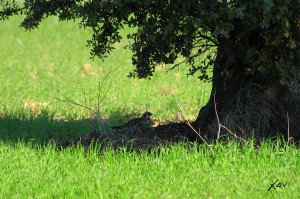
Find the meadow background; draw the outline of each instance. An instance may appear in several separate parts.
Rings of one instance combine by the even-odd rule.
[[[97,58],[93,61],[85,44],[92,34],[90,30],[79,29],[76,22],[60,22],[53,16],[42,23],[38,29],[28,32],[19,27],[22,17],[14,17],[7,21],[1,21],[0,26],[0,174],[0,198],[300,198],[300,153],[296,146],[285,147],[283,142],[265,143],[258,149],[252,144],[245,146],[232,142],[225,144],[216,144],[212,147],[202,146],[191,147],[185,143],[164,147],[159,151],[130,152],[122,149],[116,154],[111,148],[99,155],[96,147],[86,153],[81,146],[58,151],[50,139],[59,140],[84,135],[92,131],[94,127],[92,112],[83,107],[66,102],[74,102],[96,110],[98,105],[99,82],[102,83],[100,110],[101,116],[106,126],[119,124],[148,110],[153,113],[153,118],[162,121],[173,120],[180,110],[176,97],[184,108],[187,118],[192,120],[196,118],[198,111],[207,102],[212,85],[198,81],[197,76],[187,77],[188,67],[184,65],[166,73],[167,66],[159,65],[152,79],[127,79],[128,73],[134,69],[131,63],[130,41],[125,39],[120,43],[115,45],[115,50],[103,61]],[[269,186],[278,179],[287,186],[268,191]],[[123,31],[124,36],[131,30],[127,29]]]
[[[53,116],[55,119],[78,120],[91,117],[91,112],[82,107],[73,105],[65,102],[67,100],[75,102],[93,109],[97,109],[99,82],[102,83],[100,111],[102,119],[106,119],[113,124],[117,124],[131,117],[139,116],[147,110],[152,112],[154,118],[163,121],[174,119],[179,110],[175,95],[185,108],[186,116],[190,119],[194,119],[197,115],[199,108],[205,104],[210,94],[210,84],[201,83],[195,75],[187,78],[188,68],[184,65],[167,73],[167,66],[158,66],[157,71],[152,79],[135,79],[126,77],[134,68],[131,63],[131,53],[127,46],[131,44],[126,38],[129,29],[123,31],[125,38],[123,42],[115,45],[115,50],[103,61],[97,57],[93,62],[85,42],[91,37],[92,31],[79,29],[76,22],[59,22],[55,17],[51,17],[41,24],[38,30],[26,32],[19,25],[22,17],[15,17],[7,21],[1,22],[0,43],[1,62],[0,77],[1,92],[0,97],[0,113],[6,117],[17,118],[40,114],[43,110],[43,117]],[[51,127],[52,125],[36,133],[36,137],[44,136],[45,131],[49,134],[61,133]],[[70,134],[80,134],[77,127],[70,130]],[[34,128],[25,133],[31,135]],[[17,133],[12,129],[7,129],[7,131],[13,130],[13,134]]]

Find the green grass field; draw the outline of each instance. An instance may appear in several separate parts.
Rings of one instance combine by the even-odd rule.
[[[131,63],[131,51],[123,48],[130,42],[125,40],[120,44],[115,44],[116,50],[103,61],[99,59],[92,61],[86,43],[92,33],[78,28],[76,23],[68,22],[58,22],[56,18],[51,18],[41,25],[39,29],[28,33],[18,27],[22,18],[13,18],[9,21],[1,22],[0,45],[1,66],[0,71],[0,85],[2,91],[0,95],[0,113],[5,124],[1,129],[5,129],[2,135],[9,136],[15,135],[33,137],[40,139],[47,139],[47,135],[58,136],[62,134],[67,130],[71,135],[82,134],[88,130],[81,124],[80,119],[91,117],[91,112],[81,107],[66,103],[64,100],[70,100],[93,109],[97,109],[98,89],[99,82],[103,82],[101,90],[101,99],[104,98],[100,105],[100,111],[103,119],[109,119],[110,123],[115,124],[124,121],[129,117],[138,116],[147,110],[152,112],[155,119],[164,120],[173,120],[179,110],[175,95],[184,107],[187,117],[192,119],[196,116],[199,108],[205,104],[209,95],[210,85],[202,83],[195,77],[186,78],[188,69],[185,65],[166,74],[166,67],[159,66],[152,80],[141,80],[127,78],[128,73],[134,69]],[[64,120],[63,125],[57,125],[57,120],[53,123],[49,118]],[[22,127],[15,127],[15,122],[21,118]],[[32,114],[41,116],[39,118],[31,118]],[[37,128],[41,131],[36,132]]]
[[[186,78],[188,68],[184,65],[167,73],[167,66],[159,66],[152,80],[128,79],[127,74],[134,69],[131,63],[131,52],[124,48],[131,41],[125,40],[120,44],[115,44],[116,50],[103,61],[98,59],[91,61],[86,41],[92,33],[88,30],[79,30],[74,22],[59,22],[56,18],[52,17],[43,22],[37,31],[26,32],[18,26],[23,17],[15,17],[0,23],[0,140],[0,198],[300,198],[300,157],[299,150],[296,146],[285,147],[280,143],[264,143],[257,150],[253,145],[241,146],[237,143],[216,144],[211,147],[204,146],[190,147],[185,143],[172,146],[162,147],[160,152],[154,150],[150,151],[130,152],[123,149],[116,153],[109,149],[98,156],[97,147],[87,152],[81,146],[58,151],[49,139],[65,139],[67,135],[74,137],[92,132],[94,125],[90,119],[94,116],[92,112],[83,107],[66,102],[75,102],[94,110],[98,108],[99,82],[102,83],[100,95],[100,113],[105,125],[114,125],[139,115],[147,110],[153,112],[153,118],[163,121],[173,120],[180,109],[176,100],[178,98],[188,118],[193,120],[197,115],[198,111],[208,100],[211,84],[199,82],[196,76]],[[274,189],[268,190],[271,184],[278,179]],[[124,35],[131,30],[123,30]]]

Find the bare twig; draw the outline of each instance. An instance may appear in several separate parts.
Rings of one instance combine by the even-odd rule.
[[[198,53],[198,52],[195,54],[191,55],[187,58],[186,58],[182,61],[181,61],[178,63],[174,64],[165,71],[169,72],[171,70],[175,69],[175,68],[180,66],[181,64],[186,63],[191,59],[193,59],[199,57],[200,57],[206,53],[210,50],[210,47],[205,48],[202,52]]]
[[[147,96],[146,107],[146,111],[148,111],[149,105],[149,93],[147,91]]]
[[[184,117],[185,123],[195,132],[204,143],[208,146],[210,146],[204,139],[200,134],[200,129],[198,133],[194,128],[189,122],[187,119],[186,115],[185,114],[184,108],[183,107],[180,103],[175,93],[173,93],[175,98],[177,102],[177,104],[179,107],[181,112]]]
[[[97,107],[99,111],[100,109],[100,105],[105,98],[110,89],[110,88],[112,84],[111,82],[108,89],[106,92],[102,98],[102,99],[100,98],[101,92],[103,85],[104,82],[113,71],[119,68],[119,67],[116,68],[111,70],[106,74],[104,78],[101,82],[101,85],[99,80],[98,89],[98,100]]]
[[[287,132],[288,136],[286,145],[289,146],[290,135],[290,131],[289,120],[289,115],[287,111],[287,128],[288,126]]]
[[[221,128],[221,126],[218,114],[216,105],[215,94],[214,95],[214,104],[215,112],[217,119],[218,125],[217,140],[219,140]]]
[[[224,128],[226,130],[232,135],[237,138],[244,141],[244,142],[248,144],[249,142],[246,140],[238,136],[231,131],[226,127],[220,124],[220,127]]]
[[[62,93],[60,92],[61,95],[63,95],[64,99],[62,99],[54,98],[54,99],[73,105],[85,108],[87,110],[93,114],[97,119],[98,126],[102,132],[104,129],[101,119],[100,112],[101,107],[100,106],[108,93],[111,87],[112,84],[111,81],[107,90],[104,94],[105,95],[101,96],[102,92],[103,85],[106,80],[110,74],[114,71],[120,67],[116,67],[108,72],[104,77],[102,81],[99,81],[98,85],[97,104],[97,109],[95,110],[92,108],[88,107],[87,102],[86,93],[82,86],[81,89],[83,93],[84,99],[84,105],[77,102],[71,99]],[[79,85],[78,82],[73,82],[78,85]]]
[[[100,109],[100,105],[104,99],[110,89],[111,85],[111,82],[109,87],[108,89],[102,98],[102,99],[100,98],[101,96],[102,87],[105,80],[108,76],[111,73],[109,72],[104,78],[101,82],[101,84],[99,80],[98,86],[98,90],[97,105],[97,109],[96,114],[98,126],[102,132],[103,128],[101,127],[101,123],[100,119],[101,121]]]
[[[200,129],[198,133],[191,124],[187,121],[185,123],[194,131],[205,144],[210,147],[210,146],[204,139],[200,134]]]
[[[211,37],[206,35],[202,33],[200,33],[202,32],[198,30],[197,32],[199,36],[199,38],[203,38],[205,40],[209,41],[215,45],[216,46],[218,46],[218,42]]]

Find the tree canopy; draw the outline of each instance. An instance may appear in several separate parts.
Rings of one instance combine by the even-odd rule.
[[[300,0],[256,0],[252,1],[240,0],[206,0],[198,1],[192,0],[182,1],[176,0],[172,1],[158,0],[153,1],[131,0],[105,0],[101,1],[85,0],[26,0],[22,3],[14,0],[1,0],[0,18],[4,20],[13,15],[24,14],[25,18],[21,25],[26,29],[30,30],[37,27],[43,19],[51,15],[57,15],[60,20],[67,20],[80,19],[80,26],[84,28],[92,28],[93,36],[88,42],[92,55],[101,57],[113,50],[113,44],[121,39],[120,31],[124,26],[135,27],[133,34],[127,35],[135,41],[131,48],[133,52],[132,62],[136,67],[135,71],[130,75],[145,78],[151,76],[155,70],[155,66],[159,63],[173,64],[177,57],[184,57],[191,67],[190,74],[200,71],[199,75],[200,79],[208,79],[207,70],[214,62],[216,55],[215,51],[221,40],[230,38],[234,41],[243,44],[246,52],[243,62],[247,65],[244,72],[251,73],[276,71],[283,84],[289,77],[294,77],[300,62]],[[228,62],[232,62],[234,58],[228,57]],[[206,59],[200,59],[201,55],[206,56]]]

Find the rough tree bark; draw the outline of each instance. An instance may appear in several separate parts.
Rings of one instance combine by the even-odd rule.
[[[248,138],[253,135],[257,140],[278,134],[284,135],[286,139],[292,137],[296,140],[300,140],[300,102],[299,93],[291,88],[280,84],[278,76],[273,73],[263,74],[247,74],[246,69],[252,65],[251,60],[246,60],[246,49],[253,38],[243,41],[237,42],[232,38],[220,40],[213,72],[212,89],[209,101],[200,111],[196,120],[193,124],[194,128],[204,133],[206,138],[210,140],[217,138],[220,125],[224,126],[232,132],[243,138]],[[221,135],[229,134],[228,130],[221,127]],[[294,86],[298,83],[294,82]]]

